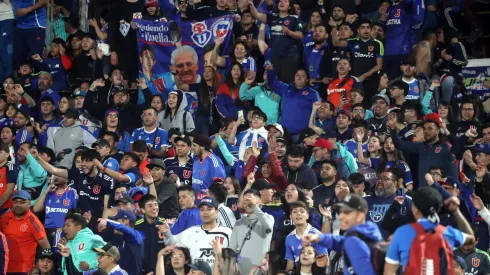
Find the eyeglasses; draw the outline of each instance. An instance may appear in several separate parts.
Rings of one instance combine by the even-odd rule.
[[[252,120],[263,120],[263,118],[257,115],[253,115],[255,116],[252,116]]]
[[[379,180],[380,181],[386,182],[387,181],[394,181],[395,179],[387,177],[380,177]]]
[[[363,113],[366,112],[362,109],[355,109],[351,112],[354,113]]]

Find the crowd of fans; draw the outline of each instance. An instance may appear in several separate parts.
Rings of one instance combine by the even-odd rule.
[[[0,0],[0,138],[0,274],[41,274],[178,275],[287,274],[308,275],[363,274],[490,274],[490,211],[490,139],[489,102],[466,91],[462,71],[468,62],[464,45],[457,39],[464,30],[454,18],[463,10],[472,30],[467,41],[475,41],[483,31],[473,14],[471,1],[393,0],[272,1],[236,0],[124,0],[107,4],[84,1]],[[229,48],[220,37],[204,46],[202,61],[191,47],[179,45],[179,24],[215,18],[232,14],[234,21]],[[175,50],[171,57],[169,79],[153,73],[154,64],[162,61],[150,44],[138,49],[136,19],[170,22]]]

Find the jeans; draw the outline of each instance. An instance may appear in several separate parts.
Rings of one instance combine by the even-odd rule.
[[[0,21],[0,44],[3,48],[0,52],[0,81],[3,81],[6,77],[12,73],[13,69],[12,63],[13,53],[13,37],[14,19],[9,19]]]
[[[442,82],[441,84],[442,96],[442,100],[448,102],[450,102],[452,98],[452,96],[456,82],[455,78],[452,76],[446,76]]]

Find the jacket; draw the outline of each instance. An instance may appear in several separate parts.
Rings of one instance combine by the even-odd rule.
[[[59,166],[68,167],[72,167],[73,158],[75,153],[76,148],[82,145],[91,148],[92,143],[96,141],[95,137],[90,133],[86,127],[81,125],[77,120],[73,125],[66,127],[63,125],[52,135],[48,135],[47,147],[53,150],[57,154],[67,149],[71,149],[71,151],[66,153],[59,163]]]
[[[310,117],[312,109],[313,103],[319,101],[320,97],[317,91],[307,86],[298,90],[293,83],[287,84],[278,80],[273,70],[269,70],[267,73],[267,78],[269,86],[282,98],[281,109],[286,111],[282,111],[282,116],[280,120],[280,124],[288,129],[291,134],[297,134],[308,127]]]
[[[186,96],[184,96],[183,92],[179,90],[176,90],[177,94],[178,92],[177,110],[173,118],[171,117],[171,113],[168,101],[164,111],[159,113],[158,118],[160,123],[160,127],[164,129],[168,130],[172,128],[179,128],[182,133],[186,132],[190,132],[195,129],[194,121],[191,114],[185,110],[188,104]]]
[[[140,274],[142,266],[142,260],[144,256],[144,237],[142,233],[134,229],[113,221],[107,220],[107,227],[118,231],[123,233],[123,243],[117,247],[120,253],[120,258],[119,262],[121,266],[121,268],[128,272],[128,274]]]
[[[428,173],[430,168],[435,166],[440,167],[446,171],[447,175],[456,178],[459,176],[458,170],[456,164],[456,159],[454,155],[451,151],[451,145],[448,143],[440,141],[434,145],[430,145],[426,143],[414,143],[401,140],[395,131],[392,131],[391,134],[394,146],[405,153],[412,153],[418,155],[418,179],[419,187],[427,186],[427,183],[425,179],[425,174]]]
[[[165,222],[164,218],[157,218],[151,225],[145,217],[135,222],[135,229],[141,233],[144,237],[144,254],[141,271],[141,274],[146,274],[150,272],[155,272],[156,265],[157,261],[157,255],[159,251],[165,247],[163,236],[160,235],[156,226]]]
[[[287,179],[288,183],[302,182],[306,182],[311,183],[313,187],[318,186],[316,174],[315,173],[309,166],[304,163],[295,171],[290,171],[287,165],[285,168],[284,166],[283,171]]]
[[[344,275],[350,275],[347,267],[346,266],[345,257],[346,255],[349,259],[355,274],[372,275],[376,274],[371,262],[371,251],[368,245],[356,236],[348,236],[349,232],[356,232],[373,241],[374,242],[378,242],[382,240],[382,237],[377,225],[371,222],[357,225],[347,230],[344,236],[326,234],[322,234],[320,238],[319,244],[325,246],[330,250],[334,250],[338,252],[344,251]]]
[[[267,116],[267,120],[266,125],[277,123],[279,119],[279,112],[281,101],[281,96],[271,90],[267,90],[263,84],[259,84],[258,86],[251,87],[247,83],[243,83],[240,88],[239,95],[241,100],[254,100],[255,106],[261,108]]]
[[[42,193],[47,188],[48,184],[45,185],[47,177],[47,172],[37,161],[31,154],[27,154],[26,159],[27,160],[25,164],[20,164],[18,173],[17,182],[17,190],[24,190],[32,188],[38,191],[36,193],[37,197],[35,197],[33,193],[30,192],[32,198],[31,202],[31,206],[35,204],[36,201]]]
[[[93,251],[93,248],[98,248],[102,247],[106,244],[103,240],[99,235],[95,235],[89,228],[85,228],[79,231],[73,240],[69,240],[66,245],[70,250],[73,263],[79,272],[80,271],[79,266],[80,262],[84,261],[88,263],[90,270],[96,269],[98,265],[97,256],[97,252]],[[64,257],[62,260],[62,269],[65,275],[68,275],[66,263],[66,259]]]
[[[338,150],[332,150],[331,155],[331,159],[337,164],[337,168],[338,174],[341,179],[348,179],[351,174],[357,172],[358,168],[357,162],[352,154],[348,150],[347,146],[340,142],[336,142]],[[317,164],[313,155],[310,159],[309,165],[316,172],[318,180],[321,180],[320,171],[321,173],[321,164]]]
[[[288,183],[276,154],[274,153],[270,153],[268,158],[271,169],[271,176],[268,178],[264,178],[276,185],[275,188],[276,191],[284,191],[286,188]],[[256,171],[256,165],[258,161],[257,157],[251,155],[247,162],[243,171],[242,177],[245,178],[251,173]],[[256,179],[263,178],[262,173],[257,173],[255,176]]]
[[[158,185],[154,185],[157,193],[157,199],[159,206],[159,216],[165,218],[170,218],[177,217],[179,210],[178,197],[176,185],[172,179],[168,178],[162,180]]]
[[[48,71],[51,75],[53,80],[52,89],[57,91],[61,91],[69,89],[67,78],[68,72],[72,66],[72,58],[66,55],[61,55],[63,56],[53,58],[53,57],[42,60],[42,62],[35,62],[34,66],[38,67],[41,70]]]
[[[200,216],[200,212],[199,208],[195,207],[192,208],[183,210],[171,228],[171,231],[173,235],[177,235],[189,228],[196,225],[201,225],[202,223]]]
[[[217,93],[216,102],[215,104],[218,112],[224,118],[232,118],[236,120],[238,119],[238,111],[244,111],[244,118],[247,119],[245,108],[243,103],[239,99],[239,93],[238,89],[234,89],[234,96],[232,96],[230,89],[226,83],[223,83],[218,89]]]

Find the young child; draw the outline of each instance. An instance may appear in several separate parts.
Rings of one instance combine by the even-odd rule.
[[[65,55],[65,42],[60,38],[56,38],[51,41],[50,51],[48,55],[48,58],[44,59],[38,54],[33,55],[32,58],[34,61],[33,65],[37,70],[42,71],[48,71],[52,76],[53,81],[52,90],[57,91],[68,90],[67,75],[68,71],[72,68],[72,60],[70,56]]]

